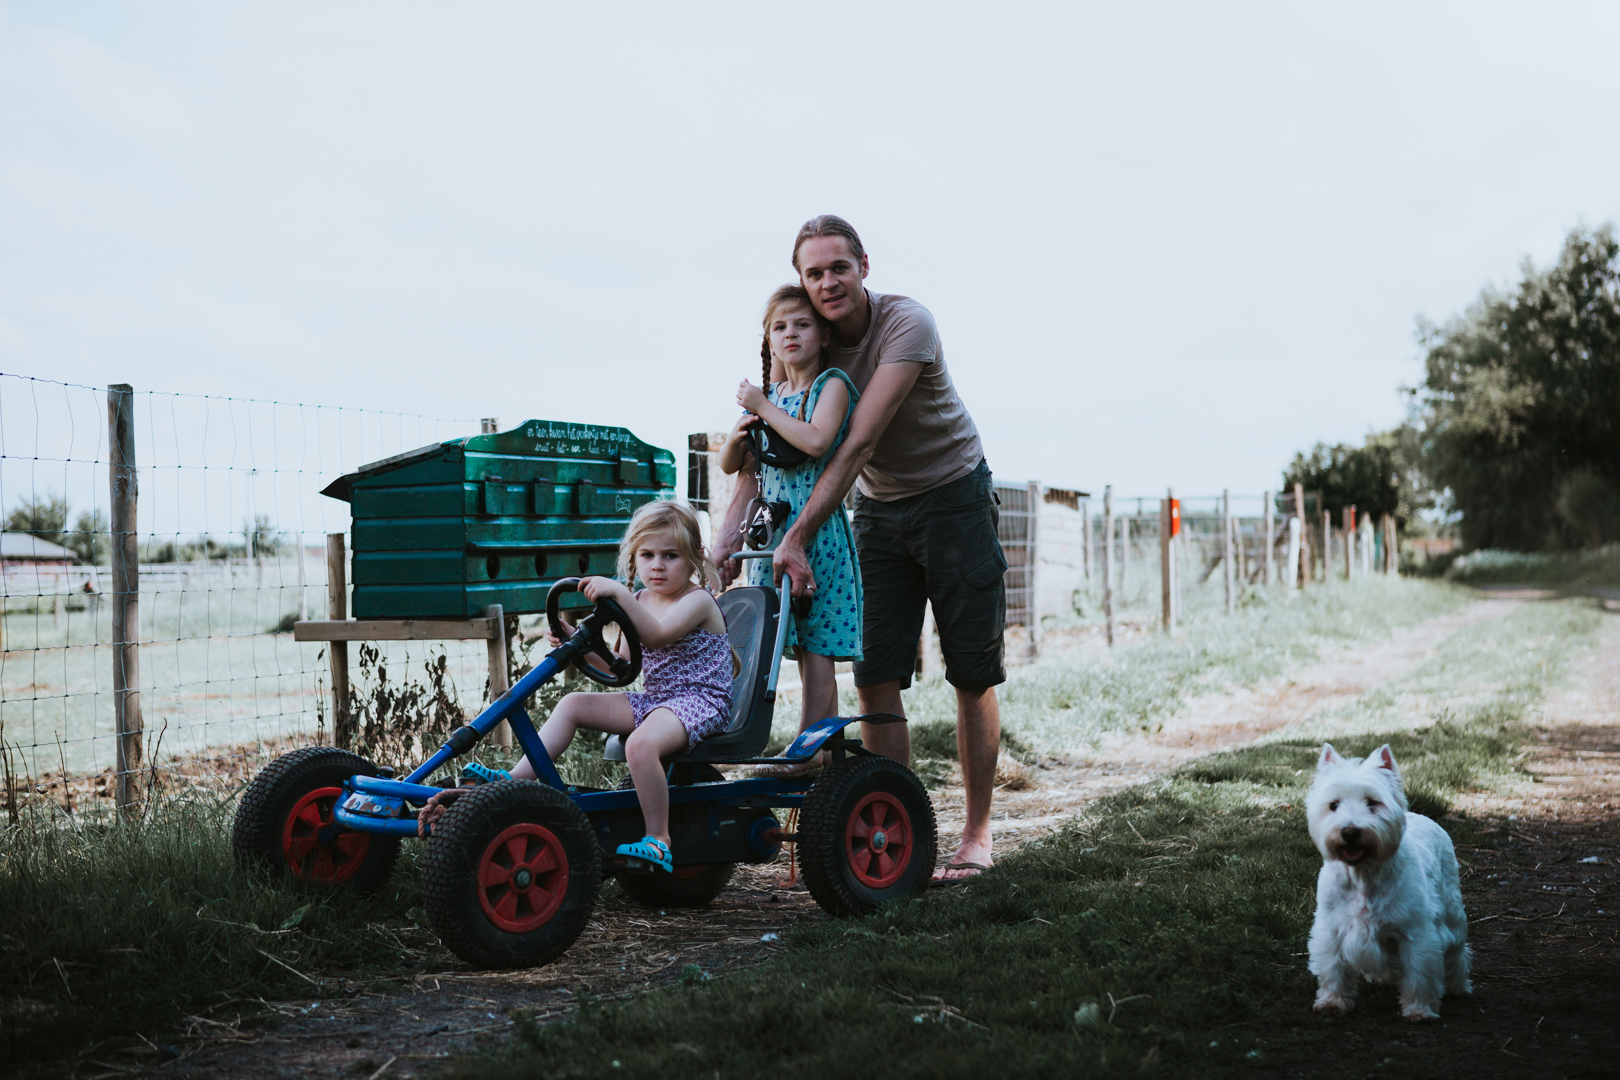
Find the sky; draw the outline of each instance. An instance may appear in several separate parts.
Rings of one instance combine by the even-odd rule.
[[[1554,258],[1567,231],[1620,219],[1617,55],[1620,7],[1598,4],[786,4],[0,3],[0,371],[68,382],[400,412],[471,422],[483,416],[617,424],[679,453],[689,433],[730,427],[738,379],[757,376],[761,304],[791,274],[791,240],[807,217],[833,211],[855,223],[871,256],[870,288],[913,296],[935,313],[950,368],[999,478],[1134,495],[1271,489],[1294,452],[1318,441],[1352,442],[1404,418],[1407,386],[1422,379],[1416,318],[1445,322],[1480,294]]]

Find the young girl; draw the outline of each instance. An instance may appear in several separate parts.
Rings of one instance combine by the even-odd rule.
[[[804,507],[828,460],[845,439],[858,390],[841,370],[825,367],[830,328],[813,309],[808,293],[796,284],[777,288],[765,306],[762,381],[769,393],[745,380],[739,386],[737,401],[748,412],[739,420],[720,452],[720,465],[727,474],[740,470],[748,457],[748,429],[762,421],[812,459],[790,469],[759,464],[760,495],[768,501],[785,501],[792,511],[779,529],[786,529]],[[799,729],[838,713],[834,662],[862,658],[862,586],[848,519],[841,508],[826,521],[807,551],[816,588],[809,615],[792,617],[784,656],[798,659],[803,710]],[[749,563],[750,584],[771,585],[770,563],[759,559]],[[792,775],[821,769],[825,755],[812,763],[764,770],[773,775]],[[779,365],[786,378],[772,383],[773,365]]]
[[[724,616],[707,588],[717,583],[717,575],[703,547],[696,515],[685,505],[662,501],[643,506],[632,518],[620,548],[618,571],[623,582],[601,577],[583,578],[580,591],[594,602],[606,596],[618,602],[633,624],[642,644],[643,690],[639,692],[567,694],[540,729],[539,737],[553,761],[557,760],[580,728],[625,735],[625,753],[648,833],[640,842],[620,845],[616,854],[641,859],[666,872],[673,872],[668,819],[668,785],[662,759],[696,746],[701,739],[725,729],[729,722],[733,665]],[[478,780],[504,779],[508,775],[473,763],[464,768],[463,775]],[[511,772],[510,778],[533,779],[536,773],[526,756]],[[645,588],[633,594],[626,585],[639,578]],[[562,643],[555,635],[549,635],[552,648]],[[575,629],[564,620],[569,635]]]

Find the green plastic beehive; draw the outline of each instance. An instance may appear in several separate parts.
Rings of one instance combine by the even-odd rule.
[[[676,479],[672,453],[647,445],[623,428],[531,420],[512,430],[443,442],[372,463],[331,483],[321,493],[351,503],[353,614],[358,618],[464,618],[481,616],[488,605],[500,603],[507,614],[541,612],[548,588],[562,577],[614,574],[618,544],[633,510],[648,502],[670,496]]]

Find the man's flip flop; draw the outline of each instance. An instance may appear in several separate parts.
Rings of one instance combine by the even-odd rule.
[[[991,868],[987,865],[968,861],[947,863],[940,871],[940,875],[953,871],[970,870],[974,872],[950,879],[941,875],[930,878],[929,887],[949,887],[963,884]]]

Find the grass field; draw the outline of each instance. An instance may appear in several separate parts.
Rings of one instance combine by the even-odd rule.
[[[22,824],[0,833],[0,984],[0,1054],[32,1056],[138,1029],[154,1039],[184,1017],[262,1016],[260,1000],[309,993],[306,977],[357,983],[412,973],[434,941],[420,923],[417,845],[406,844],[388,891],[362,907],[267,882],[241,871],[228,856],[232,802],[196,793],[161,804],[142,828],[131,830],[25,811]],[[904,1002],[883,989],[896,967],[924,960],[917,977],[892,984],[898,994],[933,994],[966,1011],[980,984],[939,975],[958,941],[972,953],[1053,954],[1041,936],[1052,925],[1085,939],[1093,918],[1132,927],[1164,898],[1130,885],[1171,849],[1149,847],[1118,828],[1116,811],[1114,802],[1063,838],[1027,854],[970,891],[931,897],[866,922],[825,925],[796,942],[784,966],[746,977],[769,989],[826,953],[826,970],[789,998],[831,1022],[845,1004],[887,1015]],[[1460,591],[1436,583],[1378,583],[1376,587],[1316,590],[1296,602],[1249,606],[1233,619],[1208,619],[1174,642],[1152,640],[1111,657],[1054,658],[1018,672],[1008,690],[1008,731],[1052,751],[1081,746],[1105,730],[1159,723],[1201,689],[1275,675],[1314,657],[1335,642],[1373,638],[1464,602]],[[1153,812],[1129,817],[1142,836],[1158,844],[1174,822],[1198,832],[1197,851],[1242,853],[1250,842],[1239,837],[1247,794],[1227,808],[1232,789],[1184,777],[1145,800]],[[1128,965],[1125,980],[1046,972],[1030,984],[1037,1007],[1007,1002],[967,1013],[976,1025],[1001,1025],[1015,1012],[1046,1025],[1080,992],[1102,1001],[1138,977]],[[578,777],[600,768],[583,742],[563,765]],[[925,733],[934,689],[925,685],[911,693]],[[1204,853],[1193,864],[1209,875],[1241,864]],[[1196,910],[1214,918],[1212,885],[1200,878]],[[933,941],[926,956],[887,952],[891,940],[907,948]],[[979,1028],[923,1017],[929,1031]],[[1194,823],[1206,795],[1217,816]],[[1287,886],[1252,886],[1279,902]],[[661,1010],[686,998],[658,997]],[[1138,915],[1132,904],[1154,898]]]
[[[291,634],[274,632],[281,622],[298,611],[297,566],[294,560],[279,560],[258,569],[208,567],[191,573],[168,565],[166,577],[152,574],[141,595],[140,677],[149,760],[155,748],[166,757],[316,732],[328,680],[323,643],[295,642]],[[12,597],[0,628],[0,725],[19,772],[30,777],[65,768],[71,776],[90,775],[114,764],[111,604],[91,608],[81,595],[69,598],[59,619],[52,597]],[[421,682],[421,664],[442,650],[450,657],[449,677],[469,709],[478,708],[488,675],[483,642],[377,643],[396,682],[404,672]],[[324,577],[308,585],[309,604],[324,606]]]
[[[1302,960],[1318,858],[1307,836],[1301,802],[1323,734],[1357,755],[1389,740],[1408,775],[1417,809],[1441,815],[1458,792],[1514,770],[1514,750],[1527,709],[1561,678],[1567,659],[1587,647],[1600,618],[1587,602],[1526,605],[1508,618],[1460,632],[1435,657],[1397,685],[1256,746],[1194,762],[1173,775],[1098,801],[1087,815],[1050,841],[1028,846],[970,885],[894,906],[865,921],[824,923],[794,935],[783,957],[758,969],[587,1009],[568,1022],[526,1026],[511,1047],[451,1065],[448,1077],[751,1076],[818,1077],[879,1071],[893,1076],[1236,1075],[1319,1060],[1340,1036],[1338,1026],[1308,1012],[1314,987]],[[1422,694],[1429,723],[1389,725],[1392,695]],[[1366,1062],[1344,1061],[1341,1075],[1363,1075]],[[1468,820],[1445,818],[1448,829],[1468,831]]]

